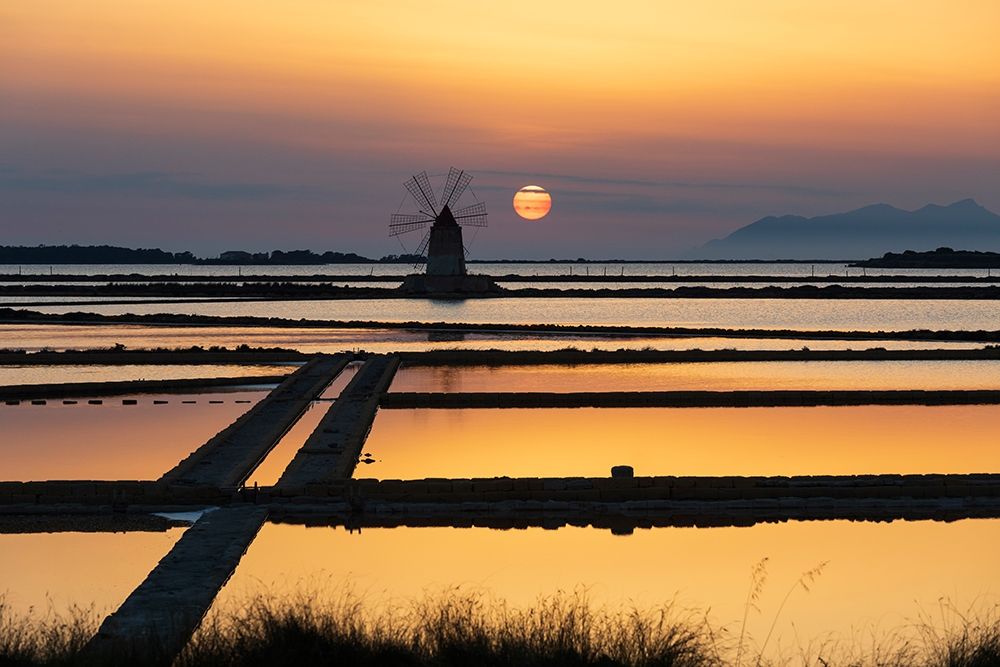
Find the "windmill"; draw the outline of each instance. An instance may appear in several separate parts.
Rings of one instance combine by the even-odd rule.
[[[426,229],[416,254],[427,254],[426,276],[466,276],[465,251],[462,236],[462,226],[487,227],[486,203],[478,201],[460,208],[456,208],[473,177],[468,172],[451,167],[442,190],[439,204],[425,170],[411,177],[404,185],[416,204],[417,212],[405,214],[396,213],[390,216],[389,231],[390,238]]]

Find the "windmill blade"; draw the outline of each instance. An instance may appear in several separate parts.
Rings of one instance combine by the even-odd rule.
[[[468,172],[451,167],[446,182],[442,197],[442,208],[445,206],[450,206],[458,201],[473,178]]]
[[[394,214],[390,216],[389,233],[389,237],[395,236],[425,227],[427,225],[433,223],[434,219],[424,214]]]
[[[485,202],[479,202],[462,208],[455,211],[453,215],[458,224],[468,226],[483,227],[487,227],[487,214]]]
[[[422,211],[432,216],[436,216],[437,212],[435,195],[429,181],[426,171],[422,171],[404,183],[404,187],[408,190],[418,204]]]
[[[424,258],[426,252],[429,244],[430,236],[430,231],[425,233],[425,234],[422,240],[415,253],[416,255],[421,256],[421,260],[414,264],[414,268],[417,268],[426,262]]]

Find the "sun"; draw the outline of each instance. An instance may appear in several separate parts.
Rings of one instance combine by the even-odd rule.
[[[528,185],[518,189],[513,198],[513,206],[516,213],[522,218],[528,220],[538,220],[544,217],[549,213],[552,203],[551,196],[544,188],[534,185]]]

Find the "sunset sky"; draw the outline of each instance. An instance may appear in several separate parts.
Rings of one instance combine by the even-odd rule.
[[[0,244],[105,243],[213,253],[228,249],[332,249],[378,256],[402,250],[385,228],[403,196],[402,182],[413,172],[443,173],[452,165],[474,172],[473,190],[490,207],[490,227],[477,235],[471,257],[671,257],[767,214],[823,214],[881,201],[907,208],[971,197],[1000,212],[1000,5],[996,0],[837,0],[551,2],[259,0],[6,0],[0,4]],[[515,190],[530,183],[552,192],[553,212],[537,223],[519,219],[510,204]]]

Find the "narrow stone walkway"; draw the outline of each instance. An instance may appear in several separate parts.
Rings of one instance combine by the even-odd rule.
[[[315,358],[291,375],[268,395],[232,424],[220,432],[165,474],[160,480],[173,484],[205,485],[220,488],[232,488],[241,484],[278,441],[297,420],[310,404],[343,369],[353,356],[345,354]]]
[[[280,488],[298,487],[307,484],[349,479],[353,472],[372,424],[382,396],[388,388],[399,364],[399,359],[393,355],[369,358],[328,411],[280,478],[276,486]]]
[[[116,611],[106,618],[86,649],[91,654],[120,656],[140,651],[151,654],[133,657],[168,663],[185,645],[210,607],[220,589],[230,577],[267,517],[267,509],[255,505],[220,509],[208,513],[187,530],[176,544]]]

